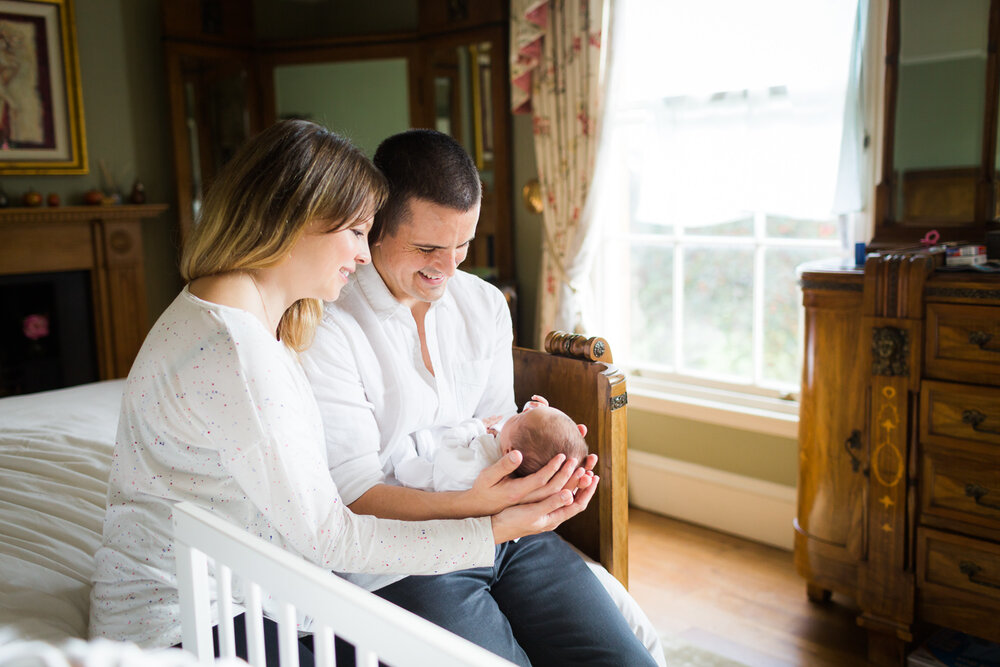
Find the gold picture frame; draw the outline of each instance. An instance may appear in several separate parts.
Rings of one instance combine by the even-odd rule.
[[[0,175],[59,174],[84,174],[88,172],[84,122],[73,0],[0,0]]]

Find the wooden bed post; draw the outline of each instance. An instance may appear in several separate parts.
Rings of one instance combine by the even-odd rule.
[[[515,399],[520,408],[534,393],[546,397],[552,405],[588,427],[587,442],[591,452],[599,456],[595,471],[601,479],[597,494],[586,511],[560,527],[559,533],[575,546],[602,565],[626,587],[628,583],[627,531],[628,527],[626,386],[624,374],[611,364],[612,358],[609,346],[604,339],[552,331],[546,338],[544,351],[514,347],[514,369]]]

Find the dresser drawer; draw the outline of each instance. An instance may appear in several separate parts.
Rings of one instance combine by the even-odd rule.
[[[928,529],[922,527],[918,532],[917,548],[918,568],[918,585],[922,587],[938,587],[940,591],[945,591],[962,596],[973,596],[1000,612],[1000,544]]]
[[[924,381],[921,386],[920,434],[922,442],[967,450],[995,461],[1000,457],[1000,389],[996,388],[934,381]]]
[[[921,458],[921,475],[920,486],[921,507],[923,514],[980,525],[1000,532],[1000,461],[956,455],[952,452],[928,448]]]
[[[924,374],[929,377],[987,384],[1000,384],[1000,307],[990,306],[963,305],[931,302],[926,305],[925,367]]]

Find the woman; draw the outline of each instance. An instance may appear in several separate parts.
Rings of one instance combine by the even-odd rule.
[[[429,574],[492,564],[496,543],[550,529],[586,507],[595,486],[573,493],[563,489],[574,470],[558,461],[528,479],[542,501],[508,509],[492,517],[461,520],[405,522],[355,515],[345,508],[327,471],[321,419],[296,354],[308,346],[321,313],[321,300],[335,300],[357,264],[368,262],[367,233],[386,192],[384,180],[363,154],[340,137],[312,123],[286,120],[271,127],[247,143],[217,176],[183,254],[181,272],[188,285],[154,324],[127,379],[112,465],[102,546],[96,555],[90,633],[156,648],[178,644],[181,634],[170,521],[173,504],[187,499],[260,536],[333,571]]]

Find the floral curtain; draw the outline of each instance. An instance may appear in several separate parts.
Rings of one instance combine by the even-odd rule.
[[[597,156],[599,124],[604,93],[602,28],[607,0],[511,0],[511,65],[513,113],[532,113],[535,151],[543,202],[543,241],[536,334],[539,344],[550,329],[584,331],[583,305],[589,267],[593,257],[587,237],[594,218],[588,198]]]

